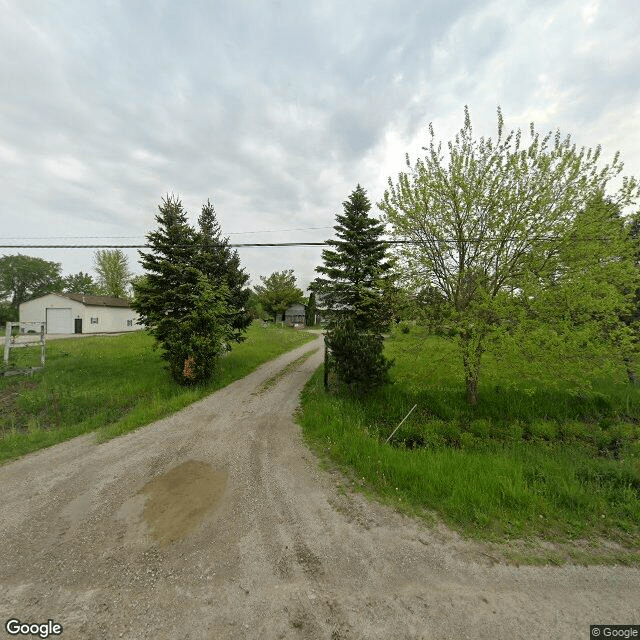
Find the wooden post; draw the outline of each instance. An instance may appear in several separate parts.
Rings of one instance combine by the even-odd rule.
[[[9,359],[10,344],[12,329],[12,323],[7,321],[6,326],[5,334],[4,357],[4,363],[7,364]]]

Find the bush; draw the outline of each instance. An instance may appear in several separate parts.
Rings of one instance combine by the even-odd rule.
[[[399,327],[400,331],[404,334],[409,334],[411,328],[408,322],[400,322]]]
[[[339,381],[351,387],[358,392],[366,391],[383,385],[390,381],[388,373],[392,363],[383,356],[383,336],[369,332],[359,331],[352,320],[345,319],[335,323],[326,335],[326,343],[330,352],[328,366],[330,371],[334,371]]]

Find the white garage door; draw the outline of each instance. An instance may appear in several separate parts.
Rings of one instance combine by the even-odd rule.
[[[69,334],[73,333],[72,312],[71,308],[47,308],[46,311],[47,333],[52,334]]]

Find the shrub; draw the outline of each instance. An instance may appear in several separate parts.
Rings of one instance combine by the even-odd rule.
[[[411,329],[410,325],[406,322],[400,322],[399,327],[400,331],[404,334],[409,334]]]
[[[333,324],[332,328],[326,333],[326,343],[330,353],[328,365],[330,370],[334,371],[340,381],[359,392],[367,391],[373,388],[381,386],[390,381],[388,373],[392,363],[383,356],[383,339],[381,335],[369,332],[359,331],[351,319],[347,318]]]

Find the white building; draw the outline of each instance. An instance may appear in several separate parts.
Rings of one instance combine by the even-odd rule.
[[[137,313],[131,309],[127,300],[106,296],[91,296],[72,293],[53,293],[19,304],[19,322],[46,322],[46,332],[50,334],[103,333],[133,331],[143,328],[138,323],[139,318]]]

